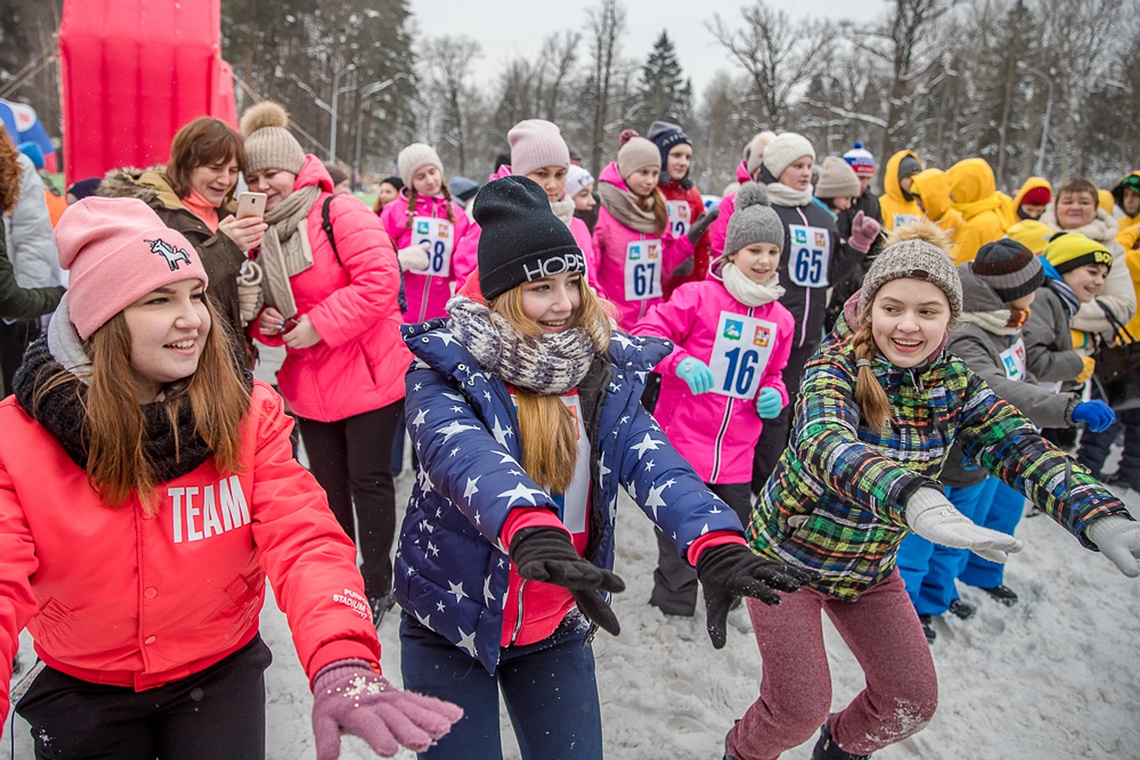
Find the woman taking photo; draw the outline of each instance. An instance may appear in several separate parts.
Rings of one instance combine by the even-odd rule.
[[[272,656],[257,632],[267,576],[288,619],[298,654],[315,690],[313,717],[319,758],[335,758],[341,733],[366,734],[375,751],[392,756],[400,743],[423,750],[460,715],[455,707],[395,689],[380,676],[379,648],[354,562],[355,550],[328,514],[321,489],[290,455],[290,422],[277,395],[246,373],[205,292],[209,278],[194,247],[139,200],[90,198],[68,208],[56,229],[61,265],[70,271],[70,290],[51,320],[49,335],[30,346],[13,395],[0,405],[0,553],[0,676],[7,685],[20,631],[28,627],[41,662],[18,687],[17,711],[31,724],[37,757],[196,758],[263,758],[265,753],[265,670]],[[8,712],[8,688],[0,694],[0,717]],[[354,700],[344,696],[358,683],[366,684]]]
[[[241,137],[225,122],[209,117],[201,117],[183,126],[173,138],[168,164],[141,171],[129,169],[111,170],[99,185],[99,196],[139,198],[152,208],[167,226],[183,234],[199,254],[213,284],[210,294],[223,320],[246,346],[246,366],[252,368],[256,355],[245,333],[245,326],[238,298],[238,278],[248,252],[260,245],[266,226],[260,217],[237,218],[234,214],[233,193],[245,162]]]
[[[263,271],[263,292],[267,305],[251,328],[252,336],[268,345],[284,345],[288,353],[277,378],[279,388],[298,420],[312,472],[328,494],[330,507],[347,534],[360,545],[366,592],[377,623],[393,603],[390,551],[396,530],[394,483],[389,469],[392,444],[404,397],[404,375],[412,357],[398,333],[402,317],[397,301],[400,284],[398,261],[379,219],[366,205],[350,195],[332,196],[332,181],[318,157],[307,155],[285,127],[288,116],[279,105],[267,101],[248,110],[241,119],[242,134],[246,135],[246,179],[251,189],[267,195],[265,219],[268,225],[257,261]]]

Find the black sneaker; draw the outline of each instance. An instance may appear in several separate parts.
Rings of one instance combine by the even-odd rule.
[[[844,751],[834,740],[831,735],[828,721],[822,726],[819,738],[813,750],[812,760],[868,760],[872,755],[857,755]]]
[[[930,615],[919,615],[919,620],[929,645],[933,645],[936,638],[937,634],[933,626],[933,617]]]
[[[962,620],[967,620],[973,617],[977,610],[976,606],[970,604],[958,598],[950,603],[948,610],[957,617]]]
[[[1018,596],[1014,591],[1003,585],[999,585],[991,588],[982,588],[980,589],[996,601],[1006,606],[1013,607],[1019,600]]]
[[[369,597],[368,600],[372,615],[374,626],[378,629],[386,613],[394,607],[396,599],[393,592],[391,591],[381,597]]]

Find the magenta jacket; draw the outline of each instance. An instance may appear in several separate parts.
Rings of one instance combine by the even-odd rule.
[[[763,427],[754,405],[760,389],[766,387],[776,388],[787,405],[789,397],[781,376],[791,350],[795,319],[778,301],[755,307],[747,307],[732,296],[719,278],[719,267],[704,281],[683,284],[674,291],[669,301],[656,305],[631,331],[636,335],[653,335],[671,339],[675,343],[673,352],[654,368],[663,378],[655,416],[670,441],[706,483],[730,484],[747,483],[751,481],[753,453]],[[686,358],[693,357],[709,365],[722,313],[757,318],[776,325],[771,352],[753,396],[747,399],[736,398],[713,392],[694,395],[676,373],[677,365]],[[744,344],[750,345],[755,335],[742,335]]]
[[[725,196],[718,205],[719,212],[718,217],[710,224],[706,233],[710,246],[709,256],[712,261],[722,255],[726,236],[728,222],[735,210],[735,192]],[[741,162],[736,169],[737,181],[742,184],[753,180],[752,176],[748,174],[745,163]]]
[[[599,288],[620,310],[620,329],[629,331],[656,305],[663,302],[661,295],[642,299],[632,297],[649,292],[649,282],[664,283],[676,267],[694,254],[694,247],[685,236],[674,238],[667,228],[659,235],[651,235],[637,232],[621,223],[602,205],[593,235],[594,247],[598,261],[597,282]],[[599,182],[606,182],[628,192],[628,187],[621,177],[615,161],[604,168],[599,177]],[[639,260],[633,261],[630,251],[630,243],[643,242],[649,244],[657,242],[656,251],[638,252]]]
[[[452,284],[456,279],[455,256],[463,239],[474,225],[467,216],[463,206],[454,202],[448,202],[443,196],[425,197],[418,195],[413,216],[447,219],[449,205],[452,213],[452,262],[449,276],[433,276],[409,271],[404,274],[407,308],[403,315],[406,322],[423,322],[429,319],[447,316],[445,307],[452,294]],[[414,229],[408,226],[408,190],[403,188],[397,199],[388,204],[382,211],[380,218],[397,251],[413,244]]]
[[[322,225],[322,207],[332,188],[331,179],[319,159],[308,154],[293,189],[319,184],[322,191],[307,216],[307,230],[314,265],[290,279],[299,315],[307,315],[323,340],[308,349],[289,349],[277,378],[279,390],[298,416],[324,422],[336,421],[391,404],[404,397],[404,376],[412,358],[399,333],[403,319],[397,304],[400,280],[398,262],[378,216],[364,203],[349,195],[335,196],[329,212],[341,264],[337,260]],[[279,335],[263,335],[255,318],[249,328],[251,336],[268,345],[284,345]]]
[[[481,229],[478,224],[471,222],[469,233],[464,236],[453,263],[458,289],[462,288],[468,276],[478,268],[478,245],[481,235]],[[568,228],[585,257],[587,268],[586,281],[597,288],[596,276],[597,268],[596,255],[589,229],[583,220],[573,217]],[[489,181],[513,174],[510,166],[503,165],[489,177]]]

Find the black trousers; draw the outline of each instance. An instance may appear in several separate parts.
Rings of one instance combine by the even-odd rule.
[[[249,644],[216,664],[187,678],[153,689],[137,692],[133,688],[95,684],[71,677],[49,667],[41,671],[15,709],[30,724],[35,744],[35,760],[61,760],[77,758],[88,760],[199,760],[210,758],[233,760],[264,760],[266,696],[264,674],[273,657],[259,635]]]
[[[758,493],[762,490],[788,443],[804,367],[818,348],[818,342],[805,346],[792,348],[788,362],[782,374],[789,397],[789,403],[776,418],[764,421],[763,428],[755,450],[752,480],[752,491]]]
[[[10,324],[0,320],[0,373],[3,379],[2,386],[7,394],[13,392],[13,378],[23,359],[24,352],[30,344],[40,337],[42,333],[39,319],[32,320],[19,320]]]
[[[654,585],[649,602],[667,614],[686,616],[694,615],[696,606],[698,583],[695,569],[680,557],[674,542],[660,530],[655,529],[658,548],[658,563],[654,573]],[[751,510],[751,495],[748,483],[735,484],[706,484],[712,491],[729,505],[739,516],[743,525],[747,526]]]
[[[362,554],[361,570],[367,596],[374,598],[384,597],[392,588],[392,567],[390,555],[396,532],[395,488],[391,470],[391,454],[395,431],[405,402],[401,399],[382,408],[333,422],[321,422],[298,417],[298,422],[310,463],[310,470],[327,494],[331,510],[348,536],[356,542]]]

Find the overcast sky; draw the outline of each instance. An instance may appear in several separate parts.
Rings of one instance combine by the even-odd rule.
[[[485,80],[495,79],[506,62],[519,55],[532,59],[537,56],[543,39],[550,34],[566,29],[585,31],[588,8],[599,7],[599,0],[495,0],[491,2],[447,0],[411,0],[410,4],[420,33],[426,36],[465,35],[476,39],[482,47],[482,56],[470,64],[477,78]],[[728,23],[740,20],[740,8],[753,4],[739,0],[624,0],[627,32],[623,40],[625,56],[643,61],[663,28],[674,42],[684,74],[692,79],[697,98],[718,70],[737,72],[704,24],[717,14]],[[784,9],[795,18],[826,16],[833,19],[869,20],[888,11],[887,0],[767,0],[772,5]],[[588,44],[584,38],[579,62],[584,63],[589,57]]]

